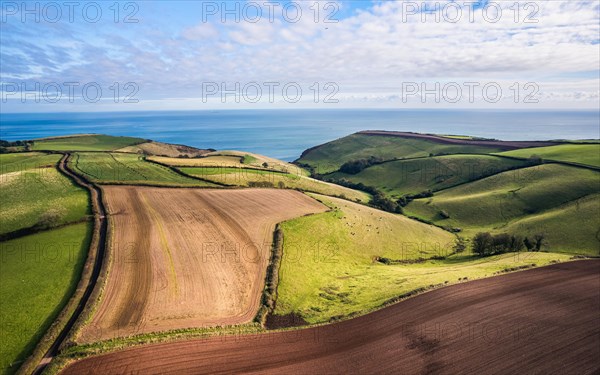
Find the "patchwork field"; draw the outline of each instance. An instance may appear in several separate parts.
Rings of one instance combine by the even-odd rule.
[[[159,155],[163,157],[173,158],[184,157],[188,158],[201,156],[211,151],[182,145],[177,145],[152,141],[147,142],[125,147],[116,151],[123,152],[150,155]]]
[[[331,212],[299,218],[283,223],[284,243],[283,254],[279,275],[278,297],[275,312],[279,316],[293,314],[310,323],[325,322],[333,318],[370,310],[397,296],[436,284],[455,283],[464,278],[474,279],[492,275],[507,268],[531,265],[544,265],[556,260],[570,259],[567,255],[540,253],[508,254],[485,258],[474,257],[468,253],[452,255],[454,250],[455,236],[436,227],[417,222],[400,215],[395,215],[334,198],[315,196],[331,208]],[[386,258],[389,264],[376,260]]]
[[[270,158],[260,155],[236,151],[218,151],[205,154],[203,157],[191,158],[181,158],[154,156],[148,158],[150,160],[176,167],[207,167],[256,169],[282,172],[297,175],[308,175],[307,171],[293,164],[287,163],[277,159]]]
[[[111,258],[108,280],[99,306],[90,324],[84,329],[81,339],[88,342],[112,337],[171,329],[242,323],[251,321],[256,314],[265,279],[275,224],[298,216],[324,211],[326,207],[307,196],[296,191],[263,189],[225,190],[191,189],[176,189],[110,186],[104,187],[112,231]]]
[[[186,174],[221,184],[244,187],[251,187],[256,186],[295,189],[323,194],[333,196],[339,196],[354,201],[366,203],[370,200],[369,194],[361,191],[299,175],[263,170],[223,167],[184,167],[179,169]]]
[[[524,218],[529,215],[536,215],[593,194],[600,192],[600,172],[556,164],[545,164],[538,166],[505,172],[467,184],[441,191],[430,198],[419,199],[412,202],[405,208],[405,212],[435,222],[436,224],[462,228],[468,236],[477,231],[501,229],[515,220]],[[561,231],[568,239],[570,234],[579,230],[579,225],[576,221],[563,223],[567,226]]]
[[[53,322],[74,291],[88,250],[91,227],[90,223],[80,223],[8,241],[0,242],[0,325],[2,341],[0,348],[0,373],[14,373],[25,359],[29,356],[40,339]]]
[[[387,162],[369,167],[356,174],[337,172],[325,176],[324,178],[345,179],[355,183],[362,183],[367,186],[372,186],[393,197],[399,197],[403,195],[420,193],[426,190],[436,191],[478,179],[510,169],[527,166],[529,162],[487,155],[450,155],[446,156],[432,157]]]
[[[142,184],[172,186],[217,186],[208,182],[195,179],[180,175],[166,167],[150,162],[144,161],[142,157],[134,154],[116,153],[102,153],[80,152],[73,155],[70,161],[70,165],[75,171],[84,175],[89,179],[95,182],[107,184]]]
[[[120,137],[96,134],[88,135],[77,135],[61,137],[46,138],[34,140],[33,150],[75,151],[113,151],[128,146],[141,143],[148,141],[140,138],[128,137]]]
[[[597,359],[600,355],[600,327],[598,317],[600,296],[599,261],[577,261],[490,278],[439,289],[410,299],[370,314],[339,323],[302,330],[255,335],[219,337],[149,345],[83,359],[66,368],[63,374],[113,374],[132,373],[155,374],[209,373],[247,373],[292,374],[321,373],[370,373],[435,374],[479,373],[561,373],[594,374],[600,370]]]
[[[568,144],[544,147],[533,148],[509,151],[500,154],[503,155],[517,157],[528,158],[534,155],[538,156],[544,159],[584,164],[596,167],[600,167],[600,143],[593,144]]]
[[[57,226],[81,220],[89,213],[87,192],[59,173],[55,166],[61,155],[46,155],[31,153],[25,154],[12,154],[0,155],[0,162],[2,166],[2,172],[9,171],[0,175],[0,227],[0,235],[36,226],[40,229]]]

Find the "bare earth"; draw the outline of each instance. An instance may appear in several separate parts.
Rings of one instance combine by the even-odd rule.
[[[600,261],[591,260],[559,264],[456,285],[432,291],[370,314],[336,324],[301,330],[258,335],[220,337],[158,344],[134,348],[81,360],[66,368],[63,374],[143,374],[266,373],[289,374],[327,373],[338,374],[362,373],[431,374],[597,374],[600,368]]]
[[[108,273],[108,280],[99,306],[90,324],[84,328],[80,339],[85,342],[140,333],[172,329],[243,323],[253,319],[258,308],[270,255],[273,234],[276,223],[306,214],[326,211],[326,207],[304,194],[289,190],[261,189],[227,190],[197,189],[176,189],[123,186],[108,186],[104,188],[112,233],[111,246],[111,262]]]

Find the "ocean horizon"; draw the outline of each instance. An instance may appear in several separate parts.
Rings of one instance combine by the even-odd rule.
[[[600,112],[593,110],[500,110],[362,109],[275,109],[271,110],[215,110],[181,111],[97,112],[55,113],[3,113],[0,117],[0,139],[12,141],[81,133],[98,133],[120,136],[135,136],[169,143],[182,144],[200,148],[235,149],[258,153],[288,161],[295,160],[306,149],[363,130],[389,130],[456,135],[465,135],[506,140],[551,140],[600,139]]]

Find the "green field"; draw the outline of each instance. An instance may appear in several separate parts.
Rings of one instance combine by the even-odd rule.
[[[389,160],[405,158],[425,157],[431,154],[484,153],[500,152],[499,148],[468,145],[444,144],[423,139],[364,135],[360,134],[355,134],[330,142],[307,151],[297,162],[312,166],[318,174],[327,174],[338,170],[345,162],[374,156]]]
[[[299,218],[283,223],[284,244],[275,314],[282,315],[293,313],[299,314],[310,323],[324,322],[332,318],[369,310],[378,307],[389,299],[432,284],[455,283],[466,276],[470,279],[490,276],[507,268],[533,264],[544,265],[554,260],[567,260],[570,256],[550,253],[519,253],[483,258],[474,257],[467,253],[463,255],[452,255],[444,260],[431,260],[435,256],[445,256],[452,253],[455,237],[450,233],[409,219],[337,199],[317,196],[321,200],[332,208],[330,212]],[[375,260],[375,257],[384,257],[405,263],[386,265]],[[418,263],[408,263],[419,258],[428,259]]]
[[[167,186],[210,186],[215,187],[217,185],[180,175],[168,168],[157,164],[145,161],[142,157],[134,154],[112,153],[91,153],[81,152],[74,155],[70,161],[70,164],[74,170],[84,175],[91,180],[100,183],[116,183],[141,184]]]
[[[2,209],[0,213],[0,235],[36,225],[46,227],[51,227],[80,220],[84,218],[89,212],[88,203],[88,193],[59,172],[56,168],[51,167],[47,168],[35,168],[0,175],[0,205]]]
[[[342,196],[347,199],[367,203],[370,199],[369,194],[337,185],[324,182],[307,177],[294,174],[287,174],[273,171],[237,168],[225,167],[214,168],[210,167],[190,167],[186,168],[178,168],[183,172],[187,174],[218,183],[234,186],[247,187],[267,187],[296,189],[324,194],[332,196]]]
[[[128,146],[144,142],[146,141],[145,139],[130,137],[120,137],[95,134],[93,135],[87,135],[51,138],[34,140],[33,150],[75,151],[110,151],[119,149]]]
[[[536,155],[544,159],[577,163],[600,167],[600,143],[594,144],[568,144],[544,147],[530,148],[510,151],[501,153],[501,155],[526,158]]]
[[[0,174],[12,173],[35,168],[39,168],[49,166],[55,166],[62,156],[59,154],[48,154],[36,152],[27,152],[25,153],[16,153],[0,154]]]
[[[505,172],[467,184],[448,189],[435,194],[434,197],[415,200],[405,208],[405,213],[432,221],[439,225],[462,228],[465,235],[470,236],[479,231],[502,231],[515,220],[523,219],[531,215],[540,215],[549,210],[558,209],[562,206],[587,196],[600,193],[600,172],[555,164],[545,164],[538,166]],[[572,217],[573,221],[564,222],[560,233],[564,238],[563,242],[569,241],[573,235],[584,229],[581,223],[583,218]],[[600,218],[595,215],[596,227],[600,226]],[[447,214],[449,218],[442,217],[442,211]],[[574,244],[574,250],[579,247]]]
[[[0,347],[0,368],[2,373],[14,373],[25,358],[30,355],[36,344],[52,323],[73,292],[79,279],[86,256],[92,226],[88,223],[80,223],[0,243],[0,320],[2,343]]]
[[[529,162],[494,156],[482,155],[449,155],[447,156],[431,157],[387,162],[369,167],[354,175],[340,172],[336,172],[325,176],[326,178],[345,179],[355,183],[362,183],[367,186],[371,186],[393,197],[399,197],[403,195],[420,193],[426,190],[436,191],[511,169],[528,165]]]

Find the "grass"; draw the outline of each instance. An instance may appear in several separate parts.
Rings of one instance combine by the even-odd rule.
[[[582,198],[600,192],[600,172],[555,164],[545,164],[538,166],[505,172],[470,183],[445,190],[435,194],[433,198],[426,198],[413,201],[405,209],[406,213],[443,225],[462,228],[465,235],[471,236],[480,231],[506,231],[514,221],[524,219],[532,215],[542,218],[549,210],[558,210],[561,206],[573,203]],[[574,240],[580,236],[575,233],[583,233],[585,226],[580,225],[583,220],[593,220],[596,227],[600,227],[600,219],[596,214],[586,218],[571,215],[572,221],[563,222],[559,233],[563,238],[559,244],[548,243],[552,247],[558,246],[563,249],[566,244],[571,250],[581,250]],[[450,218],[444,218],[441,214],[443,210]],[[595,235],[595,231],[587,233],[587,237]],[[549,231],[541,226],[540,231]]]
[[[18,172],[25,170],[50,166],[55,166],[61,158],[61,154],[48,154],[36,152],[27,152],[25,153],[18,153],[0,154],[0,174],[4,174]]]
[[[502,231],[519,234],[530,237],[537,233],[544,233],[546,237],[547,250],[555,252],[575,253],[596,256],[600,256],[600,221],[599,217],[600,209],[600,194],[594,194],[543,212],[526,217],[509,223]]]
[[[200,186],[213,187],[218,186],[207,182],[198,180],[180,175],[168,168],[157,164],[145,161],[142,157],[134,154],[110,153],[88,153],[82,152],[74,155],[70,163],[73,168],[91,180],[100,183],[117,183],[139,184],[169,186]]]
[[[435,260],[431,258],[451,255],[455,237],[449,233],[399,215],[394,215],[333,198],[316,196],[334,210],[329,212],[295,219],[282,224],[284,243],[277,302],[275,314],[282,315],[293,313],[299,314],[310,323],[326,322],[331,319],[369,311],[400,295],[436,284],[455,283],[464,278],[472,279],[489,276],[509,268],[531,264],[544,265],[554,260],[568,260],[568,255],[544,253],[522,253],[482,258],[475,257],[467,253],[451,256],[443,260]],[[398,264],[387,265],[375,260],[375,256],[396,260]]]
[[[223,168],[200,167],[179,168],[184,173],[218,183],[243,187],[256,186],[295,189],[320,193],[325,195],[336,196],[342,196],[347,199],[367,203],[370,199],[370,195],[361,191],[346,188],[341,186],[320,181],[307,177],[296,175],[264,170],[246,169],[225,167]]]
[[[307,164],[314,168],[317,173],[325,174],[337,171],[344,162],[375,156],[388,160],[406,158],[424,157],[434,154],[479,153],[501,152],[499,148],[470,145],[450,144],[444,144],[422,139],[365,135],[361,134],[355,134],[330,142],[307,151],[297,162]]]
[[[57,212],[59,216],[50,224],[53,226],[65,224],[83,219],[89,213],[88,202],[88,193],[59,172],[56,168],[36,168],[0,175],[0,205],[2,209],[0,213],[0,235],[21,229],[31,227],[38,223],[42,214],[50,210]],[[44,158],[33,157],[32,166],[39,162]],[[27,160],[22,163],[29,163]]]
[[[346,179],[352,182],[374,187],[393,197],[398,197],[408,194],[414,194],[429,190],[436,191],[511,169],[525,166],[529,163],[525,161],[486,155],[449,155],[444,156],[394,161],[372,166],[354,175],[337,172],[326,176],[327,178]]]
[[[141,143],[146,141],[145,139],[130,137],[122,137],[94,134],[92,135],[86,135],[63,137],[39,139],[34,141],[33,150],[73,151],[110,151],[119,149],[128,146]]]
[[[36,344],[52,323],[75,289],[84,263],[91,234],[91,225],[87,223],[80,223],[0,243],[0,318],[2,333],[2,345],[0,345],[0,365],[2,373],[14,373],[23,360],[32,352]]]
[[[514,150],[501,153],[503,155],[515,157],[528,158],[533,155],[537,155],[544,159],[576,163],[588,165],[596,167],[600,167],[600,143],[594,144],[570,144]]]

